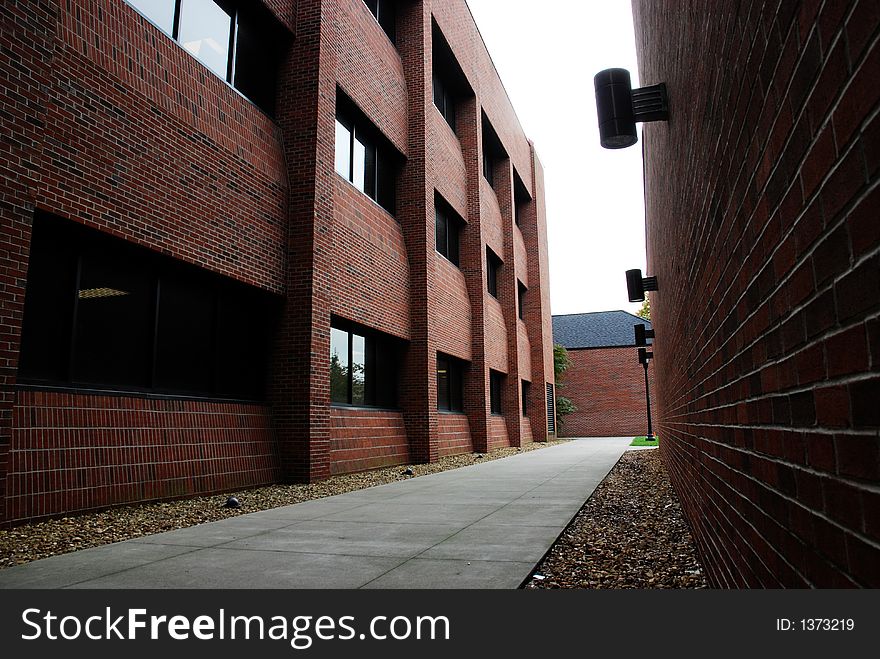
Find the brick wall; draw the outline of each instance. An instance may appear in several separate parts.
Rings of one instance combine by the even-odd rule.
[[[393,44],[361,0],[265,0],[265,6],[289,28],[292,40],[279,69],[277,115],[270,119],[122,0],[11,0],[3,4],[0,129],[13,138],[0,144],[0,167],[5,181],[0,213],[0,495],[4,497],[10,452],[25,437],[14,424],[15,379],[32,218],[36,207],[283,296],[283,311],[274,344],[269,404],[280,481],[312,481],[343,471],[405,461],[433,461],[443,454],[547,439],[544,382],[553,381],[542,168],[521,128],[464,1],[398,2],[397,35]],[[340,437],[342,417],[329,404],[329,340],[332,313],[404,340],[399,417],[379,416],[360,427],[358,437]],[[397,179],[397,207],[389,214],[340,178],[334,170],[336,91],[341,88],[405,160]],[[431,101],[432,43],[435,23],[447,39],[474,95],[462,100],[456,130],[452,132]],[[466,360],[466,417],[441,419],[437,412],[436,357],[438,350]],[[435,252],[434,196],[437,190],[465,220],[458,269]],[[511,158],[500,165],[494,190],[482,178],[482,119],[484,112]],[[503,418],[489,421],[488,364],[507,374]],[[486,295],[486,244],[505,259],[498,301]],[[512,196],[514,170],[532,197],[519,228],[514,227]],[[529,433],[521,428],[520,379],[533,378]],[[226,416],[206,402],[198,427],[225,429]],[[516,278],[530,285],[525,322],[516,318]],[[124,403],[102,399],[123,432],[130,420],[117,409]],[[29,515],[20,506],[26,486],[16,489],[16,520]],[[67,499],[63,506],[98,506],[97,499]],[[264,429],[249,429],[262,442]]]
[[[18,391],[15,398],[12,448],[9,457],[7,520],[32,519],[135,502],[223,492],[275,482],[280,474],[268,406],[206,401],[155,399],[42,391]]]
[[[880,196],[879,189],[880,9],[874,0],[790,2],[773,0],[719,8],[716,2],[702,2],[688,14],[664,11],[660,4],[635,1],[634,10],[642,83],[666,82],[670,93],[671,121],[645,125],[644,137],[649,273],[658,277],[660,290],[652,295],[661,451],[688,517],[709,578],[715,586],[880,586],[880,322]]]
[[[467,416],[463,414],[445,413],[438,415],[439,437],[439,453],[441,457],[473,452],[473,444],[470,434],[470,430]]]
[[[572,363],[558,384],[557,395],[569,398],[579,410],[560,420],[560,437],[579,437],[644,436],[647,431],[646,400],[643,366],[638,362],[636,348],[622,348],[572,349],[567,352]],[[654,387],[654,362],[649,365],[649,385],[651,392],[653,421],[656,425],[656,391]]]
[[[330,469],[332,474],[348,473],[386,466],[404,464],[409,461],[408,439],[402,413],[397,411],[333,407],[331,411]]]

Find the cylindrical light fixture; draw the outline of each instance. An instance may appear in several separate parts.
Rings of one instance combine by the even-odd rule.
[[[633,108],[631,78],[628,70],[620,68],[605,69],[594,76],[594,81],[601,146],[610,149],[624,148],[637,143],[636,122]]]

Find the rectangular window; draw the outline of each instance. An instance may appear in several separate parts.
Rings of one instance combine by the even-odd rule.
[[[528,416],[528,404],[530,389],[530,384],[528,381],[522,380],[521,387],[522,409],[522,413],[523,417]]]
[[[277,305],[265,293],[79,225],[38,213],[35,218],[25,301],[19,381],[25,384],[42,384],[255,400],[263,398],[268,372],[268,354]]]
[[[523,218],[530,202],[531,198],[525,186],[517,172],[514,169],[514,207],[515,225],[521,226]]]
[[[492,250],[487,247],[486,251],[487,261],[487,289],[490,295],[498,299],[498,275],[502,262],[495,254]]]
[[[396,30],[395,0],[364,0],[367,6],[385,32],[391,42],[395,43]]]
[[[494,177],[495,162],[490,153],[487,152],[484,144],[483,161],[483,175],[487,182],[493,187],[495,186]]]
[[[352,103],[340,95],[338,99],[335,138],[335,171],[351,183],[359,190],[377,202],[390,213],[394,215],[396,166],[392,151],[379,137],[378,131],[356,112]]]
[[[437,353],[437,388],[438,410],[456,412],[463,412],[463,406],[464,362],[454,358]]]
[[[397,348],[392,340],[378,333],[356,329],[341,321],[335,321],[331,329],[330,352],[330,380],[331,402],[358,406],[391,407],[396,406],[397,373],[398,365]]]
[[[489,121],[485,113],[482,113],[481,129],[482,139],[482,168],[484,177],[490,185],[494,188],[496,184],[496,171],[501,165],[507,161],[507,154],[498,135]]]
[[[433,75],[433,102],[454,132],[456,128],[456,114],[455,109],[456,101],[449,87],[444,81],[441,75],[435,71]]]
[[[490,370],[490,412],[493,414],[502,414],[502,385],[505,375],[497,371]]]
[[[274,113],[278,68],[289,40],[289,34],[264,6],[244,0],[126,0],[136,9],[154,23],[215,74],[229,83],[260,108],[270,114]]]
[[[450,261],[457,266],[460,265],[460,234],[463,222],[448,205],[435,193],[435,236],[436,250]]]
[[[520,281],[518,281],[518,313],[519,319],[524,320],[525,298],[527,289],[524,284]]]

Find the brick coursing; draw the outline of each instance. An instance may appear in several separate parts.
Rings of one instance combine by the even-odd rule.
[[[464,0],[398,2],[397,39],[392,44],[362,0],[267,0],[263,3],[289,29],[291,39],[278,78],[276,117],[268,117],[122,0],[11,0],[3,4],[0,32],[0,129],[11,138],[0,144],[0,169],[4,178],[0,216],[0,487],[5,522],[133,501],[282,481],[301,482],[382,465],[432,461],[443,455],[547,439],[544,384],[553,380],[542,168],[509,103]],[[241,405],[236,433],[222,436],[223,461],[200,462],[173,450],[180,437],[205,452],[229,426],[228,404],[110,395],[86,399],[83,392],[48,394],[15,386],[32,219],[36,208],[271,292],[283,306],[273,346],[273,365],[267,405]],[[332,315],[399,338],[404,346],[398,411],[357,411],[330,406],[328,348]],[[98,454],[107,433],[152,446],[153,436],[136,428],[141,405],[172,439],[166,448],[119,455],[138,469],[108,478],[101,463],[80,472],[75,484],[53,476],[46,488],[37,471],[21,470],[21,456],[32,456],[30,416],[51,401],[60,415],[38,431],[49,445],[62,441],[85,405],[101,410],[100,432],[82,431],[77,450]],[[348,96],[406,162],[398,175],[396,209],[388,213],[336,174],[334,165],[336,89]],[[474,94],[460,103],[453,133],[431,101],[433,25],[442,30]],[[465,415],[437,414],[436,356],[439,351],[465,360]],[[464,219],[460,267],[454,267],[434,250],[434,194],[438,192]],[[481,177],[481,121],[484,112],[511,158],[500,166],[494,191]],[[489,418],[488,364],[507,375],[503,418]],[[505,260],[497,302],[486,294],[486,244]],[[512,182],[514,168],[531,196],[519,228],[513,224]],[[532,379],[529,432],[521,427],[520,379]],[[525,322],[516,319],[516,278],[530,286]],[[184,403],[199,411],[184,421],[167,412]],[[174,476],[186,465],[189,482]]]
[[[572,364],[564,373],[558,384],[558,395],[568,397],[577,407],[577,411],[563,417],[560,423],[560,436],[568,437],[644,436],[647,432],[646,400],[643,366],[638,362],[636,349],[632,347],[618,348],[574,349],[567,350]],[[649,365],[649,386],[651,391],[653,422],[656,423],[656,392],[654,388],[654,366],[652,361]]]
[[[880,497],[880,381],[877,325],[880,312],[880,235],[878,231],[878,142],[880,9],[875,1],[850,2],[746,2],[719,10],[717,3],[703,2],[688,14],[664,12],[658,4],[633,2],[641,78],[645,85],[665,81],[671,96],[671,120],[645,126],[644,137],[649,273],[658,277],[660,290],[652,295],[661,451],[682,502],[710,580],[715,586],[880,586]]]

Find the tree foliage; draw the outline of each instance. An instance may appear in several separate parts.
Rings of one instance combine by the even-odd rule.
[[[565,386],[561,379],[566,370],[570,367],[572,363],[565,347],[559,344],[554,344],[554,370],[556,382],[556,395],[555,399],[556,407],[556,417],[557,423],[561,428],[564,424],[564,417],[578,410],[571,400],[566,397],[559,394],[559,390]]]
[[[651,314],[649,298],[646,294],[646,296],[642,306],[636,314],[638,316],[643,319],[650,321],[651,319]]]

